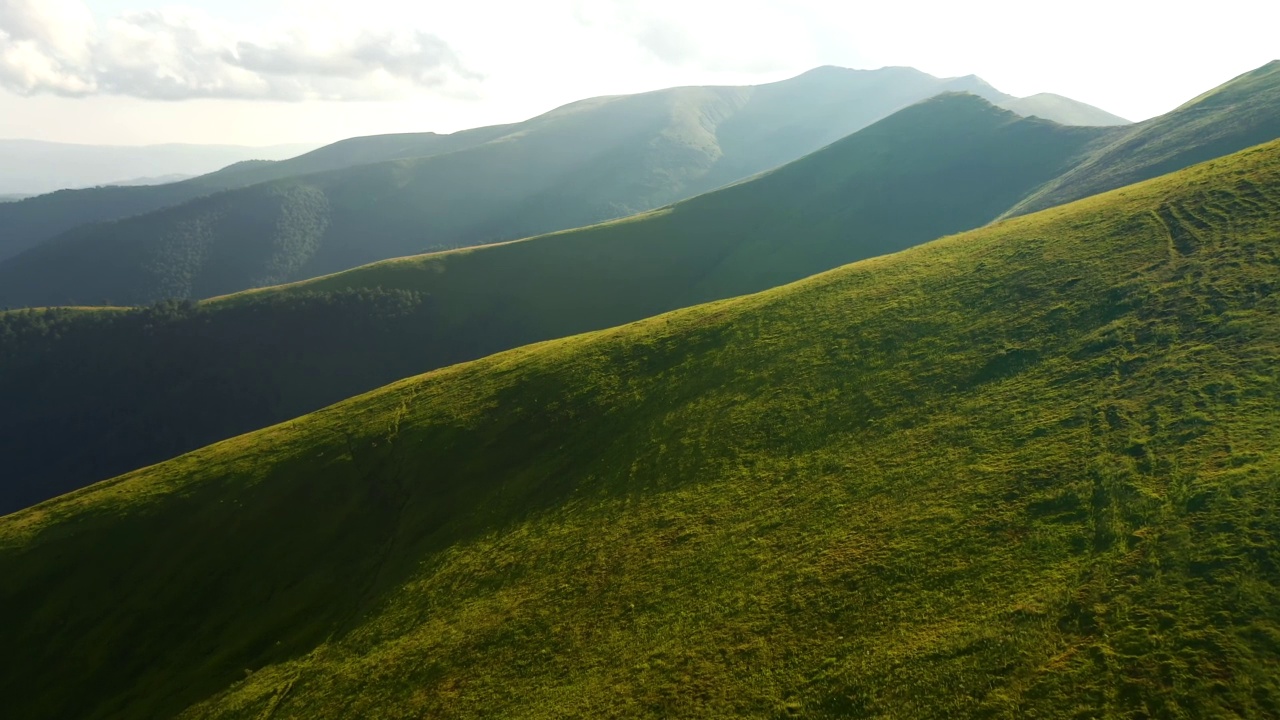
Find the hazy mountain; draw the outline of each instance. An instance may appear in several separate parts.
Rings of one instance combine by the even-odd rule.
[[[783,82],[755,87],[685,87],[636,95],[582,100],[521,124],[445,136],[363,139],[346,155],[338,145],[312,154],[325,162],[255,165],[191,181],[192,186],[167,186],[156,193],[197,192],[195,182],[210,188],[288,176],[283,180],[221,193],[125,221],[75,229],[1,268],[0,276],[25,275],[30,287],[3,293],[5,305],[139,303],[169,297],[203,297],[319,275],[394,256],[506,240],[587,224],[651,209],[742,179],[810,153],[901,108],[944,91],[970,91],[998,102],[1009,99],[976,77],[940,79],[905,67],[863,71],[824,67]],[[418,157],[299,176],[339,164],[382,159],[365,151],[371,142],[383,142],[385,157],[417,152]],[[423,139],[439,145],[434,155],[417,147]],[[41,215],[61,223],[68,214],[42,210]],[[110,197],[113,210],[128,204]],[[28,241],[41,233],[23,232]]]
[[[254,159],[278,160],[295,156],[315,148],[317,144],[290,144],[256,147],[225,145],[172,144],[139,146],[112,146],[69,144],[29,140],[0,139],[0,193],[40,194],[67,188],[78,188],[115,183],[125,178],[162,176],[178,174],[192,176],[211,172],[237,162]]]
[[[1128,125],[1130,121],[1088,104],[1052,93],[1042,93],[1020,98],[999,91],[974,74],[953,80],[953,90],[967,92],[983,97],[999,107],[1010,110],[1025,117],[1038,117],[1071,126],[1089,126],[1098,127]]]
[[[1053,120],[1062,124],[1084,126],[1107,126],[1130,125],[1130,121],[1090,105],[1062,96],[1050,93],[1041,93],[1023,98],[1014,98],[996,103],[1001,107],[1027,117],[1034,116]]]
[[[281,178],[403,157],[418,157],[452,151],[488,140],[506,131],[505,125],[444,135],[429,133],[367,137],[344,140],[286,160],[246,160],[189,180],[152,187],[121,187],[115,182],[112,186],[60,191],[29,198],[24,202],[0,208],[0,260],[13,256],[53,236],[85,224],[143,214],[216,192]]]
[[[565,717],[1273,717],[1280,692],[1280,564],[1280,391],[1274,364],[1280,353],[1279,142],[1150,182],[823,274],[773,291],[687,309],[616,329],[530,346],[404,381],[303,418],[227,441],[0,519],[0,692],[12,717],[138,718]],[[1007,126],[1036,137],[1048,123],[1013,120]],[[63,429],[68,449],[81,437]]]
[[[134,178],[108,183],[105,185],[130,187],[137,186],[150,186],[167,184],[179,182],[193,178],[195,175],[183,174],[168,174],[168,175]]]

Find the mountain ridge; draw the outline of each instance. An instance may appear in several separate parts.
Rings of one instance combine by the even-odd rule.
[[[107,252],[137,258],[119,268],[118,288],[89,294],[78,280],[59,278],[63,267],[69,275],[105,266],[98,257],[78,265],[77,255],[39,246],[2,264],[23,266],[15,276],[42,276],[37,297],[5,297],[5,305],[140,303],[171,297],[201,297],[323,274],[388,257],[534,235],[633,214],[714,189],[797,159],[908,105],[947,90],[968,89],[993,99],[1009,99],[976,77],[941,79],[905,67],[871,71],[825,68],[773,84],[738,87],[689,87],[579,101],[516,125],[463,131],[461,146],[416,152],[421,159],[374,157],[389,164],[301,165],[307,155],[289,163],[236,168],[144,195],[148,197],[217,194],[183,202],[121,222],[73,229],[46,245],[84,244],[87,253]],[[234,241],[276,246],[256,252],[291,254],[285,270],[259,265],[238,270],[204,267],[201,247]],[[298,214],[306,217],[299,240],[273,228]],[[322,209],[278,201],[279,194],[323,198]],[[231,209],[238,205],[265,209],[264,225]],[[254,180],[288,184],[255,189],[224,187],[249,183],[244,171]],[[65,224],[85,219],[45,210],[44,217]],[[114,212],[127,205],[119,191],[103,204]],[[309,154],[349,159],[334,146]],[[38,209],[51,202],[44,198],[10,210]],[[454,136],[433,136],[430,144],[455,143]],[[236,225],[234,230],[218,225],[223,216]],[[189,225],[200,225],[208,236],[191,233]],[[171,268],[174,255],[185,259]]]
[[[1011,110],[1025,116],[1033,115],[1065,124],[1085,126],[1110,126],[1131,125],[1131,121],[1090,105],[1053,93],[1040,93],[1022,98],[1015,98],[999,103],[1001,107]]]

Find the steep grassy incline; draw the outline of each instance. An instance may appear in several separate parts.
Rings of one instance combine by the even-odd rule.
[[[940,79],[905,67],[865,71],[823,68],[780,83],[755,87],[684,87],[636,95],[585,100],[511,127],[498,138],[455,152],[301,176],[222,193],[127,220],[76,229],[0,264],[0,308],[74,304],[141,304],[174,297],[200,298],[313,277],[392,257],[526,237],[625,216],[687,198],[799,158],[911,104],[949,90],[965,89],[996,99],[1008,98],[976,78]]]
[[[1280,710],[1280,377],[1280,142],[1155,181],[859,264],[755,296],[692,308],[613,330],[532,346],[405,381],[289,423],[239,437],[0,520],[0,692],[14,717],[702,717],[1274,717]]]
[[[99,187],[59,191],[27,198],[21,202],[0,206],[0,261],[14,256],[48,239],[82,225],[145,214],[213,193],[289,177],[402,158],[429,156],[463,149],[485,142],[508,132],[511,126],[493,126],[444,135],[432,133],[385,135],[347,139],[283,161],[248,161],[236,163],[218,171],[180,182],[151,186],[125,187]]]
[[[949,95],[909,108],[851,137],[771,174],[645,216],[532,240],[377,264],[299,285],[239,295],[198,306],[171,305],[123,314],[86,311],[18,313],[0,317],[0,453],[6,457],[10,476],[0,483],[0,514],[248,430],[258,429],[412,374],[526,344],[610,326],[706,301],[765,289],[863,258],[897,250],[983,224],[1062,169],[1097,132],[1019,118],[970,95]],[[64,446],[67,431],[79,438],[73,449]]]
[[[1280,59],[1237,78],[1187,103],[1168,114],[1130,126],[1099,146],[1085,161],[1012,209],[1010,215],[1035,211],[1157,176],[1280,137]]]

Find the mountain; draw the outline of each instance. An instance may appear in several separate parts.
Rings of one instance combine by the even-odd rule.
[[[280,164],[250,169],[255,185],[204,197],[127,220],[77,228],[0,265],[0,305],[139,304],[167,298],[205,297],[321,275],[396,256],[508,240],[629,215],[690,197],[797,159],[919,100],[947,91],[968,91],[1000,101],[1009,98],[975,77],[940,79],[905,67],[864,71],[823,67],[787,81],[756,87],[684,87],[630,96],[597,98],[574,103],[487,137],[494,130],[470,131],[484,142],[453,151],[323,172],[323,163],[264,184],[262,172],[285,172]],[[201,182],[250,184],[225,174]]]
[[[106,185],[131,187],[140,186],[149,186],[169,184],[191,179],[197,176],[186,174],[169,174],[165,175],[133,178],[109,183]]]
[[[417,157],[450,152],[484,142],[508,131],[510,126],[494,126],[445,135],[430,133],[385,135],[347,139],[285,160],[243,160],[206,174],[186,180],[154,186],[134,187],[114,183],[110,186],[64,190],[29,198],[24,202],[0,208],[0,261],[37,245],[42,241],[82,225],[138,215],[175,205],[216,192],[293,176],[406,157]]]
[[[1011,210],[1010,215],[1035,211],[1092,195],[1102,191],[1147,179],[1244,148],[1280,137],[1280,59],[1237,78],[1192,100],[1168,114],[1120,130],[1108,143],[1101,144],[1089,158]]]
[[[317,145],[297,143],[257,147],[230,145],[169,144],[140,146],[108,146],[58,143],[30,140],[0,139],[0,193],[46,193],[62,189],[93,186],[116,182],[124,178],[177,174],[192,175],[207,173],[237,162],[253,159],[280,160],[312,150]]]
[[[1051,93],[1042,93],[1022,98],[1014,98],[996,103],[1001,107],[1027,117],[1034,116],[1053,120],[1063,124],[1081,126],[1116,126],[1133,124],[1130,121],[1090,105]]]
[[[1000,92],[976,76],[971,75],[957,80],[968,87],[957,88],[983,97],[999,107],[1010,110],[1025,117],[1038,117],[1066,125],[1095,127],[1129,125],[1130,121],[1090,105],[1054,93],[1041,93],[1021,98]]]
[[[14,717],[526,717],[1273,717],[1280,692],[1280,493],[1280,386],[1274,373],[1280,335],[1280,141],[1150,182],[854,265],[765,293],[699,306],[610,330],[544,343],[415,377],[297,420],[224,442],[0,519],[0,692]]]
[[[0,448],[10,475],[0,486],[0,513],[238,434],[264,427],[406,376],[534,342],[615,325],[702,302],[762,290],[860,259],[902,249],[943,235],[981,226],[1058,174],[1105,131],[1018,117],[970,94],[949,94],[912,106],[825,149],[760,177],[638,217],[522,241],[385,262],[294,285],[246,293],[198,305],[169,303],[147,310],[21,312],[0,316]],[[79,439],[71,449],[61,440],[68,431]]]

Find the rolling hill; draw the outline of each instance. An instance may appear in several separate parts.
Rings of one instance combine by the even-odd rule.
[[[412,374],[534,342],[616,325],[676,308],[765,289],[863,258],[890,252],[984,224],[1068,166],[1102,131],[1021,118],[972,95],[952,93],[915,105],[797,162],[754,179],[646,215],[519,242],[390,261],[299,284],[237,295],[199,305],[170,303],[132,312],[77,310],[0,315],[0,453],[6,457],[9,476],[0,486],[0,513],[235,435],[269,425]],[[64,447],[61,438],[69,432],[79,439],[73,448]]]
[[[0,519],[0,692],[15,717],[524,717],[1273,717],[1280,708],[1280,492],[1280,385],[1275,370],[1280,334],[1280,141],[1159,179],[851,266],[753,296],[702,305],[610,330],[530,346],[403,381],[300,419],[227,441]]]
[[[452,153],[443,149],[455,136],[433,136],[434,151],[412,150],[419,157],[347,167],[356,157],[367,163],[407,151],[392,141],[379,156],[366,150],[377,138],[362,140],[349,155],[327,148],[324,162],[302,166],[308,159],[250,167],[156,190],[154,207],[173,204],[175,193],[204,196],[172,207],[116,222],[79,227],[0,264],[0,307],[76,304],[140,304],[168,298],[200,298],[322,275],[390,257],[505,240],[570,228],[645,211],[731,183],[806,155],[910,104],[947,91],[970,91],[998,102],[1012,99],[975,77],[940,79],[906,67],[866,71],[824,67],[783,82],[753,87],[683,87],[637,95],[586,99],[508,128],[471,130]],[[62,223],[85,221],[79,209],[92,207],[37,198],[19,204],[13,212],[44,208],[40,217]],[[143,211],[109,193],[94,195],[121,217]],[[210,189],[255,184],[205,197]],[[6,208],[0,208],[0,226],[7,226]],[[130,198],[152,197],[135,190]]]

